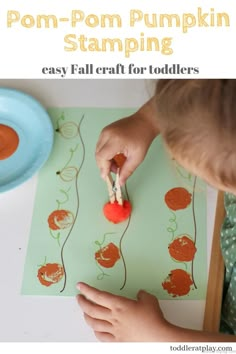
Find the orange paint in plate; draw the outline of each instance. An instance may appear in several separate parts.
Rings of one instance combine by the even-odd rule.
[[[19,143],[19,139],[18,135],[13,128],[10,127],[2,124],[0,124],[0,160],[3,160],[8,158],[12,155],[14,154],[14,153],[17,149]]]

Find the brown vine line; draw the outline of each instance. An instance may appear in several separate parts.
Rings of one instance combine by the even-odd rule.
[[[125,235],[129,227],[131,219],[131,215],[130,213],[127,224],[120,239],[119,246],[121,256],[124,267],[124,280],[122,285],[120,289],[121,290],[125,287],[127,279],[127,269],[124,257],[122,250],[122,242]],[[125,190],[128,202],[129,200],[130,202],[127,186],[127,184],[125,184]]]
[[[192,195],[192,212],[193,216],[194,232],[194,239],[193,237],[194,244],[196,244],[197,232],[196,218],[195,211],[195,196],[196,184],[197,178],[195,175],[194,179]],[[191,263],[191,274],[193,282],[195,289],[197,289],[197,286],[194,279],[194,258]]]
[[[78,125],[79,138],[80,138],[82,146],[82,158],[81,163],[79,167],[78,171],[76,175],[75,182],[76,195],[77,203],[75,217],[73,223],[65,240],[62,246],[61,251],[61,260],[64,271],[64,283],[62,288],[60,291],[61,294],[65,289],[67,280],[67,274],[65,266],[64,257],[64,249],[67,242],[72,232],[78,216],[80,204],[79,194],[78,187],[78,180],[79,172],[81,169],[84,163],[85,157],[85,145],[80,131],[81,125],[85,116],[86,115],[83,115]]]

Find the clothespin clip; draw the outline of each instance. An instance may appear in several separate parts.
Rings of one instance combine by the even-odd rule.
[[[115,203],[116,200],[119,205],[123,205],[123,201],[121,187],[119,181],[119,175],[120,169],[123,165],[126,159],[126,158],[123,153],[118,153],[118,154],[114,156],[113,161],[116,164],[117,168],[115,182],[113,179],[111,173],[109,173],[106,179],[107,186],[108,190],[108,193],[110,201],[111,204]]]

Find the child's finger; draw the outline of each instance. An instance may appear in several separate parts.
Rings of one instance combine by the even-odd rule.
[[[94,333],[97,339],[102,342],[112,342],[116,341],[115,337],[112,334],[103,332],[94,331]]]
[[[105,320],[109,321],[109,319],[111,316],[111,310],[103,306],[98,305],[85,298],[84,295],[77,295],[77,301],[83,312],[90,316],[91,317],[98,319]]]
[[[153,306],[159,308],[160,308],[159,303],[156,297],[153,295],[143,290],[140,290],[138,293],[137,297],[139,301],[140,302],[146,304],[150,305],[148,306]]]
[[[106,144],[109,139],[109,136],[105,137],[107,136],[104,137],[104,134],[101,134],[97,142],[96,147],[96,153],[100,151],[105,144]]]
[[[91,301],[95,303],[108,309],[112,309],[114,305],[118,302],[120,297],[104,291],[101,291],[84,283],[79,282],[77,286],[78,288],[85,297]]]
[[[112,327],[111,323],[108,322],[103,320],[96,319],[85,314],[84,317],[84,318],[86,322],[94,331],[103,332],[111,333],[112,329]]]
[[[101,158],[97,157],[96,158],[97,164],[99,168],[101,177],[104,179],[106,178],[111,170],[111,161],[109,160],[105,160]]]
[[[115,145],[109,142],[107,142],[107,143],[96,149],[96,153],[95,155],[97,164],[101,174],[102,178],[104,178],[108,175],[111,170],[112,166],[112,160],[114,156],[117,152]]]
[[[125,162],[120,171],[120,173],[119,180],[121,185],[124,185],[126,181],[133,173],[140,163],[140,161],[131,157],[128,157]]]

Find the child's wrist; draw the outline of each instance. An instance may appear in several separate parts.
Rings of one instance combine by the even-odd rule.
[[[159,341],[168,342],[174,341],[174,337],[175,338],[179,336],[179,332],[178,327],[172,324],[165,320],[165,321],[162,326],[161,330],[159,332]]]

